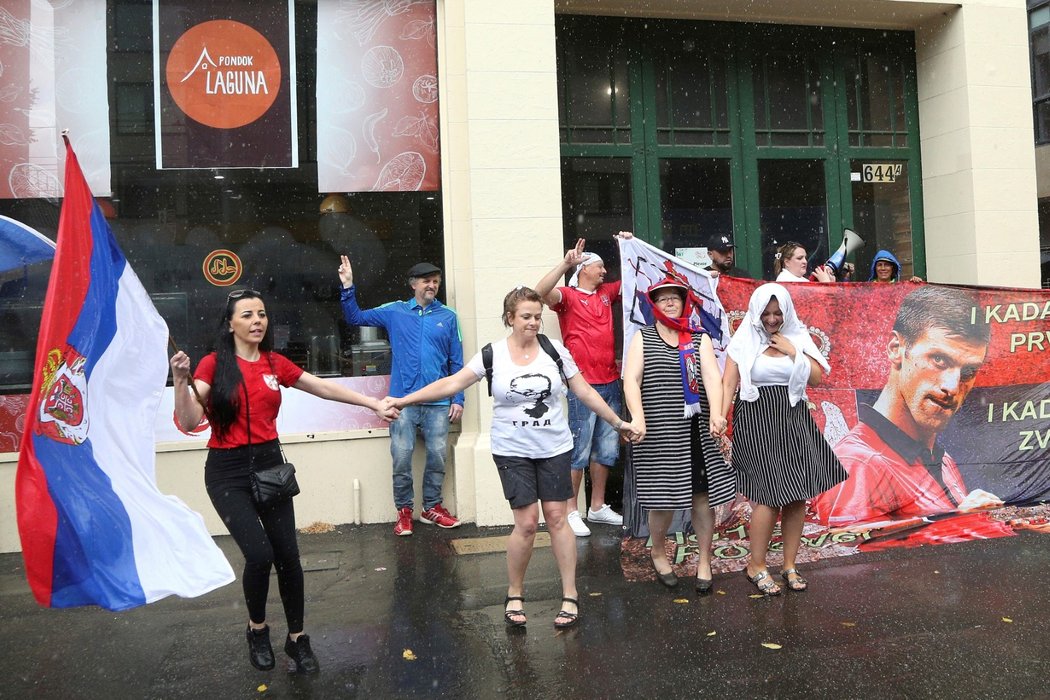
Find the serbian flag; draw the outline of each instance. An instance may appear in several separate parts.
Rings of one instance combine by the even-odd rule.
[[[168,374],[166,325],[122,253],[90,191],[67,138],[65,172],[65,196],[60,217],[56,252],[42,315],[33,382],[20,449],[16,481],[17,518],[27,575],[33,594],[43,607],[66,607],[94,604],[113,610],[129,609],[174,594],[191,598],[235,580],[229,564],[207,532],[202,518],[176,498],[160,494],[155,481],[154,423]]]
[[[718,279],[706,271],[649,244],[637,238],[618,238],[621,266],[621,288],[623,312],[623,354],[625,358],[632,338],[639,329],[653,322],[652,305],[647,293],[650,286],[670,276],[686,284],[695,303],[690,323],[697,329],[703,328],[711,337],[720,366],[724,366],[724,354],[730,338],[729,320],[716,292]]]

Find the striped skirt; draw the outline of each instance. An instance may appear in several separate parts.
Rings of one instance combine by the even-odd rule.
[[[751,501],[776,508],[798,501],[809,500],[846,479],[848,475],[815,423],[805,400],[799,401],[793,408],[790,404],[786,385],[757,387],[761,396],[754,402],[743,401],[738,397],[734,406],[732,463],[736,473],[738,490]]]

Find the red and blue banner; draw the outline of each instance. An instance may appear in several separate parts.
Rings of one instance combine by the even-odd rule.
[[[847,481],[809,503],[799,563],[888,548],[968,541],[1008,536],[1021,529],[1050,531],[1050,290],[980,287],[906,283],[859,283],[834,284],[800,283],[787,285],[797,312],[833,369],[819,387],[808,389],[809,409],[850,476]],[[742,497],[720,511],[713,544],[716,573],[743,568],[749,555],[750,504]],[[732,331],[744,316],[752,291],[763,282],[722,276],[717,282],[717,296]],[[632,509],[625,503],[625,524],[635,539],[625,540],[623,566],[629,578],[650,578],[644,521],[631,523]],[[666,543],[680,573],[691,576],[695,569],[696,537],[678,532],[677,540]],[[770,553],[769,564],[776,566],[783,547],[778,527]],[[731,434],[723,447],[731,460]],[[625,301],[625,327],[631,322]],[[624,278],[633,272],[624,264]]]
[[[17,517],[28,581],[39,604],[49,607],[68,607],[93,604],[117,611],[152,602],[173,594],[191,598],[235,580],[228,562],[208,534],[202,518],[179,500],[156,489],[153,425],[167,378],[167,328],[118,246],[67,142],[65,186],[55,257],[42,315],[33,382],[21,444],[16,481]]]

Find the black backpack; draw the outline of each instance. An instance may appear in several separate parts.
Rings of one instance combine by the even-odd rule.
[[[564,374],[563,363],[559,353],[547,336],[543,334],[537,334],[537,339],[541,348],[556,364],[559,372],[566,383],[568,381]],[[492,396],[493,355],[492,344],[488,342],[481,350],[489,396]]]

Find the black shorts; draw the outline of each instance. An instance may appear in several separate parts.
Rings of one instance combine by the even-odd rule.
[[[572,451],[570,450],[561,454],[545,458],[533,458],[510,456],[493,455],[493,459],[497,467],[505,496],[513,510],[542,501],[568,501],[573,495],[570,464]]]

